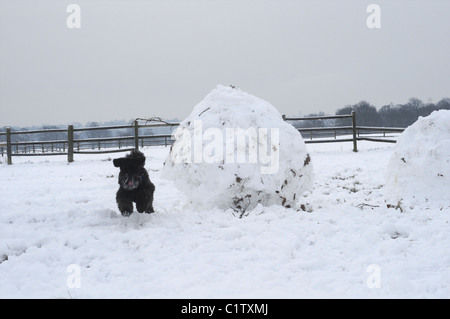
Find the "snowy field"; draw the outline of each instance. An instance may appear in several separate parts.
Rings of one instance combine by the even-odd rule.
[[[147,157],[146,167],[156,188],[154,205],[156,213],[142,216],[136,212],[128,218],[122,217],[116,208],[115,197],[118,171],[110,160],[125,154],[75,155],[75,162],[68,164],[65,157],[14,157],[12,166],[5,165],[6,158],[0,158],[0,298],[450,298],[450,208],[424,209],[417,207],[387,208],[384,191],[386,167],[393,150],[393,144],[359,142],[359,153],[352,153],[352,143],[307,144],[314,168],[314,189],[301,199],[302,207],[299,211],[276,206],[266,207],[258,206],[240,219],[232,209],[222,210],[212,207],[207,210],[194,209],[185,196],[174,188],[172,183],[161,178],[161,168],[170,148],[149,147],[142,150]]]

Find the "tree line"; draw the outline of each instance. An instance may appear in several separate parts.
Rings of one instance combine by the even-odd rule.
[[[410,98],[408,102],[404,104],[391,104],[383,106],[378,110],[367,101],[361,101],[355,104],[346,106],[337,110],[334,115],[348,115],[354,110],[356,114],[356,122],[358,126],[381,127],[394,127],[405,128],[414,123],[420,116],[424,117],[430,115],[433,111],[440,110],[450,110],[450,98],[444,98],[436,103],[425,103],[417,98]],[[345,126],[351,125],[351,119],[325,119],[327,120],[301,121],[294,123],[296,127],[308,128],[309,127],[322,127]],[[317,116],[327,116],[324,112],[308,114],[306,117]]]

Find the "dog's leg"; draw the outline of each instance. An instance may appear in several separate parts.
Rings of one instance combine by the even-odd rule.
[[[117,194],[116,199],[118,206],[119,210],[123,216],[127,217],[131,215],[133,212],[133,203],[132,201],[121,194],[120,190]]]
[[[118,206],[119,210],[123,216],[127,217],[131,215],[133,212],[133,207],[132,202],[128,202],[120,201],[122,202],[118,202]]]
[[[133,205],[124,205],[121,203],[118,204],[121,215],[126,217],[130,216],[133,212]]]
[[[145,213],[151,214],[149,213],[154,213],[154,210],[152,204],[150,204],[145,211]]]
[[[154,213],[153,204],[153,192],[151,192],[149,196],[148,204],[146,208],[145,213]]]
[[[139,202],[139,200],[136,204],[136,208],[139,213],[152,213],[154,212],[152,204],[152,202],[147,201]]]
[[[153,213],[154,211],[152,204],[153,200],[153,193],[149,191],[145,191],[140,194],[137,201],[136,202],[136,209],[137,209],[139,213]]]
[[[148,203],[146,208],[145,213],[154,213],[153,204],[154,194],[155,190],[155,186],[154,184],[150,182],[150,189],[148,195]]]

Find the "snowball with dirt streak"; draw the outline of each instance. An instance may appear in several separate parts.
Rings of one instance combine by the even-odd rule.
[[[231,86],[219,85],[206,96],[181,123],[174,133],[174,142],[164,164],[163,176],[172,181],[177,188],[185,193],[193,205],[200,208],[209,208],[216,207],[224,209],[231,208],[240,212],[253,209],[259,204],[266,206],[277,205],[299,208],[302,194],[312,189],[313,179],[313,169],[311,160],[301,135],[292,125],[283,120],[281,115],[270,103]]]

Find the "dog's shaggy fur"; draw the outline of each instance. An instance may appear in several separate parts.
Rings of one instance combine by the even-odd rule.
[[[144,167],[145,163],[145,157],[143,153],[137,150],[134,150],[124,158],[113,159],[113,163],[115,167],[120,167],[120,171],[118,181],[120,187],[116,194],[116,200],[120,211],[123,216],[130,216],[133,211],[133,202],[136,202],[136,208],[139,213],[153,213],[153,195],[155,190],[155,186],[150,179],[147,171]]]

